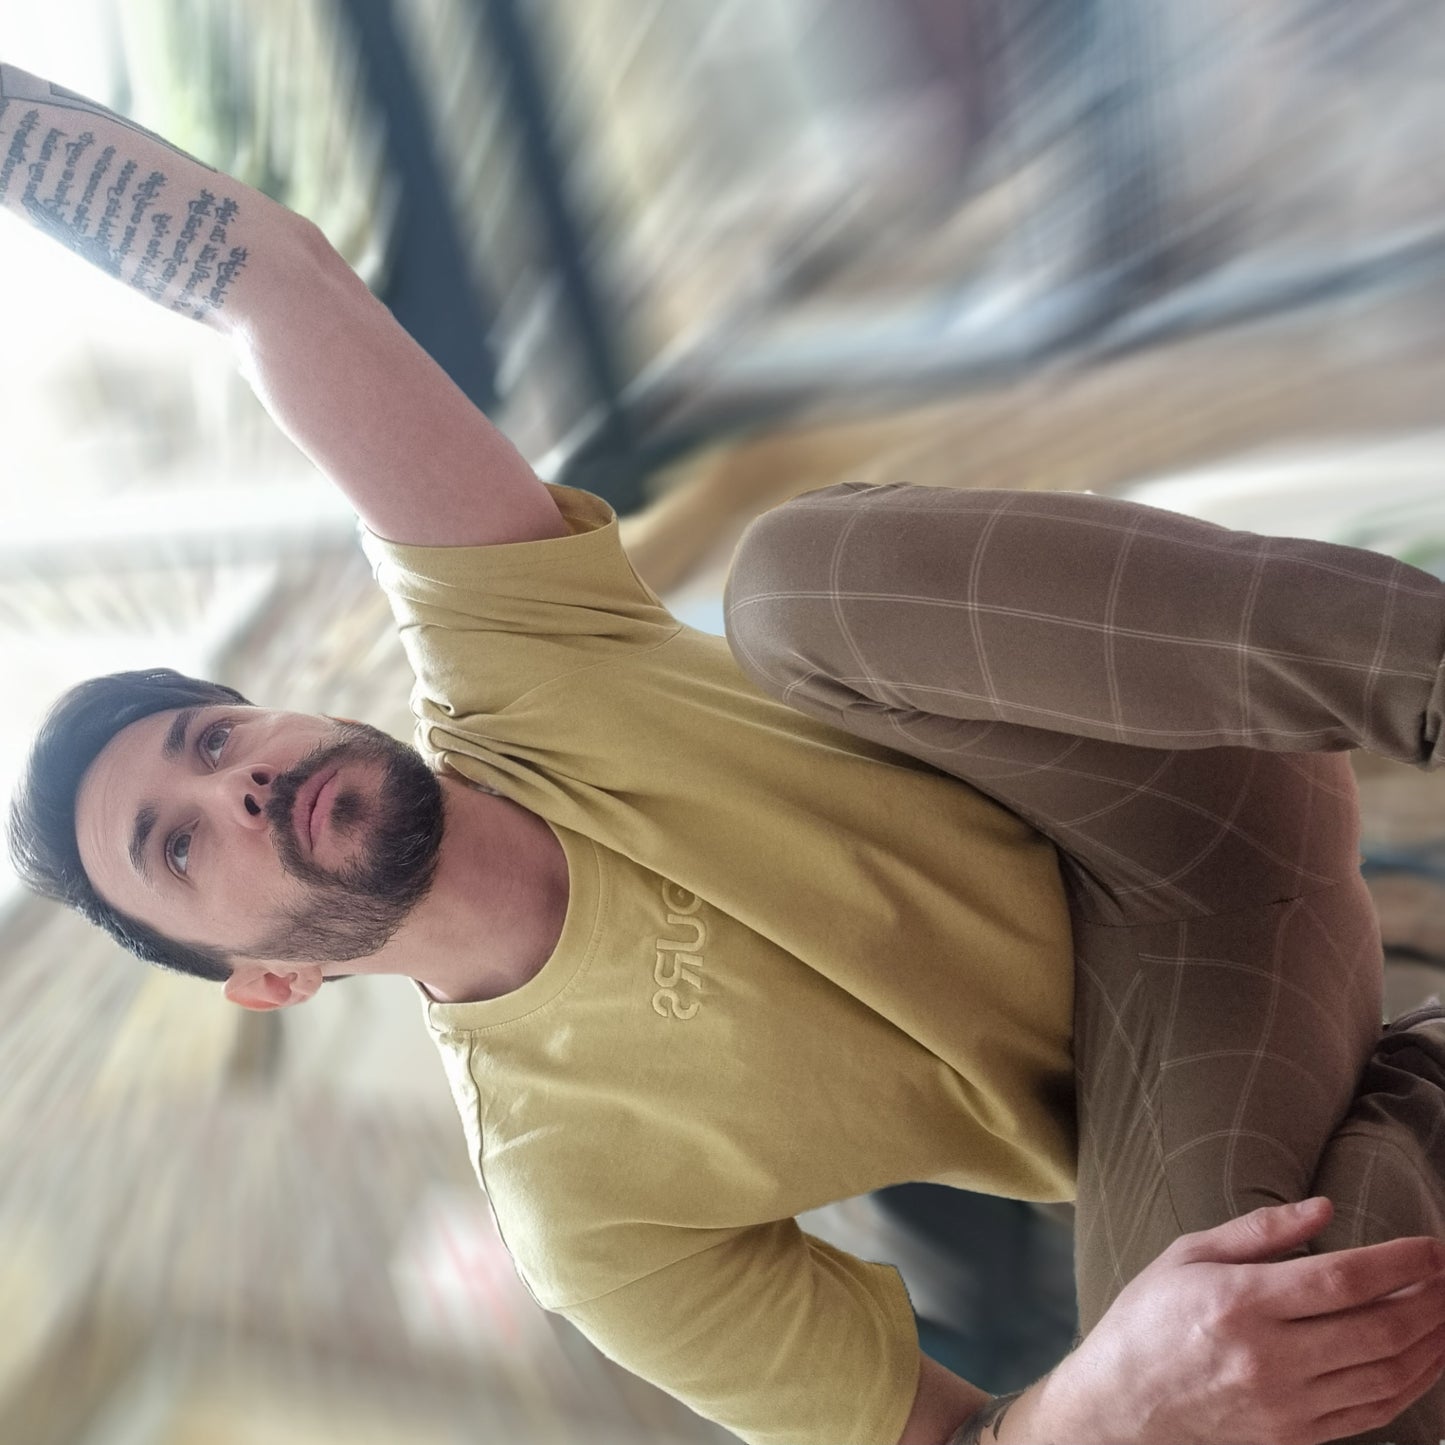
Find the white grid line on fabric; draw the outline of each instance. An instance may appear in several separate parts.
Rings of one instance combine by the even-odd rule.
[[[753,593],[733,603],[731,616],[755,604],[782,601],[817,601],[901,604],[946,610],[960,610],[991,617],[1037,621],[1082,632],[1230,654],[1246,651],[1249,656],[1274,662],[1302,663],[1370,676],[1377,669],[1381,676],[1433,683],[1436,672],[1401,668],[1375,668],[1370,664],[1277,648],[1243,647],[1238,641],[1185,635],[1136,627],[1125,627],[1034,609],[978,602],[970,598],[941,598],[895,592],[844,591],[835,588],[793,588]],[[1228,735],[1264,731],[1224,728],[1217,730]],[[988,696],[959,691],[956,695],[975,698]],[[929,688],[950,696],[953,689]],[[1027,706],[1011,702],[1010,707]]]
[[[1247,832],[1235,822],[1239,809],[1244,806],[1246,796],[1243,789],[1235,800],[1235,813],[1226,819],[1199,805],[1192,805],[1170,793],[1162,796],[1173,805],[1187,811],[1197,811],[1216,826],[1215,836],[1192,857],[1169,874],[1161,876],[1160,883],[1175,886],[1180,878],[1197,870],[1205,858],[1211,856],[1227,838],[1241,839],[1278,864],[1291,870],[1297,877],[1308,878],[1323,885],[1330,881],[1327,876],[1313,873],[1297,861],[1291,861]],[[1157,790],[1139,786],[1135,794],[1155,798],[1159,796]],[[1117,898],[1140,891],[1135,886],[1115,890]]]
[[[1315,773],[1310,772],[1310,754],[1274,753],[1275,763],[1292,771],[1309,783],[1315,791],[1319,791],[1338,801],[1348,801],[1353,806],[1357,797],[1357,791],[1352,774],[1346,773],[1344,784],[1335,787],[1331,782]]]
[[[1245,730],[1250,727],[1251,701],[1248,660],[1252,654],[1249,638],[1255,605],[1264,575],[1265,566],[1270,554],[1269,537],[1264,537],[1256,554],[1240,620],[1239,653],[1237,661],[1237,695],[1241,725]]]
[[[1438,1173],[1432,1175],[1421,1171],[1422,1156],[1426,1161],[1431,1157],[1428,1150],[1419,1151],[1403,1148],[1395,1137],[1364,1127],[1353,1130],[1347,1126],[1337,1137],[1357,1139],[1368,1143],[1367,1166],[1361,1173],[1357,1208],[1358,1213],[1374,1225],[1378,1237],[1382,1232],[1397,1233],[1399,1226],[1397,1220],[1388,1215],[1383,1216],[1367,1207],[1366,1201],[1372,1197],[1374,1178],[1386,1153],[1396,1157],[1418,1190],[1416,1217],[1420,1219],[1438,1217],[1440,1210],[1438,1197],[1439,1183]],[[1399,1202],[1394,1200],[1398,1211]]]
[[[1238,823],[1178,794],[1151,788],[1146,783],[1121,781],[1108,775],[1055,764],[1047,767],[1027,768],[1012,776],[1026,776],[1033,771],[1052,771],[1079,781],[1108,784],[1124,791],[1120,797],[1088,813],[1068,817],[1050,816],[1046,832],[1064,832],[1086,840],[1090,849],[1138,868],[1141,861],[1119,852],[1085,831],[1083,827],[1141,797],[1162,801],[1214,824],[1218,830],[1213,840],[1183,866],[1167,876],[1151,872],[1147,883],[1110,886],[1116,897],[1142,894],[1157,888],[1177,888],[1177,880],[1193,869],[1228,835],[1249,845],[1273,862],[1295,874],[1299,878],[1324,888],[1337,881],[1333,875],[1318,873],[1276,851]],[[980,754],[974,747],[967,748],[969,762],[1012,762],[993,754]],[[948,750],[917,738],[934,755],[946,752],[961,753],[963,748]],[[1161,763],[1154,776],[1169,766],[1169,751],[1161,750]],[[1191,893],[1181,891],[1179,895],[1195,906],[1204,907]],[[910,737],[905,720],[896,719],[896,730]],[[1002,780],[996,775],[980,780],[979,786]]]
[[[1375,1170],[1379,1159],[1378,1147],[1380,1142],[1378,1135],[1371,1141],[1372,1147],[1367,1151],[1365,1165],[1358,1178],[1355,1194],[1352,1202],[1354,1219],[1350,1235],[1351,1244],[1357,1246],[1364,1243],[1362,1228],[1365,1221],[1369,1220],[1377,1230],[1383,1225],[1388,1230],[1388,1223],[1374,1215],[1367,1204]],[[1352,1136],[1347,1129],[1335,1135],[1330,1144]],[[1330,1152],[1326,1149],[1326,1159]]]
[[[1318,1083],[1318,1077],[1298,1060],[1270,1049],[1219,1048],[1186,1054],[1176,1054],[1170,1051],[1160,1064],[1160,1073],[1164,1074],[1187,1065],[1234,1057],[1265,1058],[1274,1063],[1298,1071],[1312,1086]]]
[[[1273,934],[1272,965],[1267,971],[1271,981],[1266,1012],[1260,1032],[1260,1043],[1256,1047],[1242,1087],[1238,1091],[1234,1119],[1234,1136],[1226,1149],[1225,1180],[1232,1181],[1235,1176],[1235,1151],[1238,1140],[1242,1136],[1244,1116],[1253,1106],[1253,1090],[1263,1062],[1264,1041],[1269,1039],[1280,1008],[1281,984],[1280,963],[1286,934],[1293,918],[1300,910],[1296,904],[1282,912]]]
[[[848,538],[865,516],[864,509],[856,509],[851,514],[835,542],[829,564],[829,572],[831,584],[828,594],[835,625],[858,666],[866,672],[868,663],[849,627],[843,608],[844,591],[837,585],[842,563],[842,557]]]
[[[1430,598],[1438,596],[1438,583],[1431,578],[1418,585],[1392,576],[1389,580],[1314,556],[1299,555],[1275,550],[1273,558],[1276,564],[1287,564],[1325,573],[1363,584]],[[1025,504],[1004,507],[1011,518],[1043,521],[1118,533],[1125,529],[1119,523],[1062,511],[1030,510]],[[1211,543],[1173,531],[1151,531],[1141,527],[1136,535],[1142,540],[1155,540],[1196,551],[1239,556],[1242,550],[1236,541]],[[842,511],[855,509],[855,503],[824,503],[803,495],[783,505],[799,510]],[[901,505],[895,500],[885,509],[880,501],[878,510],[931,514],[939,508]],[[948,509],[957,515],[996,514],[1000,509],[954,505]],[[971,501],[988,494],[983,492],[940,488],[931,490]],[[1242,534],[1198,521],[1227,537],[1237,538]],[[1196,521],[1181,514],[1170,514],[1175,524]],[[1363,557],[1377,558],[1381,555],[1357,549]],[[1008,494],[1034,500],[1037,493]],[[1053,493],[1058,497],[1084,495],[1069,493]],[[1275,538],[1275,542],[1307,539]],[[1094,498],[1090,504],[1095,506],[1099,500],[1119,500]],[[1350,549],[1338,548],[1343,557]],[[881,484],[888,487],[902,484]]]
[[[1213,1130],[1193,1135],[1165,1155],[1164,1162],[1166,1167],[1202,1145],[1222,1139],[1236,1140],[1240,1138],[1246,1138],[1269,1145],[1290,1160],[1300,1172],[1300,1178],[1310,1177],[1304,1162],[1277,1135],[1261,1130],[1231,1127]]]
[[[987,776],[990,782],[1015,780],[1039,774],[1069,771],[1062,768],[1066,759],[1081,748],[1098,741],[1063,732],[1049,733],[1041,729],[1035,730],[1058,742],[1061,751],[1054,757],[1044,761],[1028,762],[998,754],[979,752],[979,745],[987,741],[993,732],[999,729],[1016,730],[1020,725],[996,719],[945,719],[947,721],[963,722],[980,729],[970,740],[947,747],[933,740],[915,739],[933,754],[958,756],[966,753],[970,760],[1005,765],[1007,770],[992,772]],[[886,704],[877,704],[888,709],[888,714],[896,729],[906,733],[907,719],[899,715],[905,711]],[[1069,773],[1086,778],[1091,775],[1084,773]],[[1162,750],[1161,757],[1167,757],[1167,750]],[[941,715],[923,714],[935,718]]]
[[[1084,958],[1076,957],[1076,970],[1081,969],[1108,1011],[1110,1023],[1104,1054],[1094,1065],[1099,1074],[1103,1074],[1103,1063],[1116,1040],[1121,1044],[1136,1085],[1136,1118],[1142,1113],[1147,1121],[1160,1176],[1168,1187],[1167,1162],[1157,1109],[1159,1083],[1157,1079],[1153,1091],[1146,1087],[1138,1056],[1129,1031],[1120,1016],[1143,983],[1143,973],[1135,973],[1117,1007],[1099,976]],[[1141,1210],[1122,1243],[1122,1252],[1127,1253],[1146,1221]],[[1120,1279],[1120,1252],[1111,1227],[1108,1234],[1116,1277]]]
[[[1116,560],[1105,607],[1105,668],[1114,727],[1120,730],[1124,728],[1123,705],[1115,655],[1115,640],[1120,631],[1114,621],[1127,560],[1136,534],[1142,524],[1142,516],[1137,518],[1122,541]]]
[[[1233,745],[1251,746],[1242,730],[1214,727],[1203,729],[1155,729],[1136,724],[1129,725],[1129,733],[1185,741],[1177,750],[1190,750],[1188,740],[1198,739],[1197,748]],[[813,669],[808,677],[825,676],[857,691],[859,683],[870,682],[882,687],[910,689],[915,692],[957,698],[967,701],[990,701],[983,694],[923,682],[844,674],[825,673],[820,669]],[[1101,733],[1112,726],[1101,719],[1025,703],[1011,702],[1008,706],[1011,710],[1056,719],[1066,724],[1098,728]],[[1247,737],[1288,739],[1293,742],[1309,739],[1331,740],[1341,729],[1336,726],[1291,730],[1276,728],[1251,730]],[[937,715],[963,722],[997,722],[1020,726],[1034,726],[1046,731],[1069,732],[1067,727],[1053,728],[996,715],[981,717],[944,713]],[[1091,739],[1129,746],[1151,746],[1115,736],[1098,736]],[[1418,674],[1404,674],[1410,680],[1418,680]],[[1087,733],[1073,733],[1077,736],[1092,737]],[[1230,739],[1227,744],[1218,740],[1226,737]],[[1295,751],[1312,751],[1305,746]],[[1366,673],[1367,669],[1360,667],[1357,671]]]
[[[1373,698],[1384,672],[1383,658],[1386,654],[1395,610],[1396,591],[1391,589],[1387,591],[1384,613],[1381,619],[1380,631],[1364,691],[1362,712],[1364,717],[1370,717]],[[1394,565],[1394,572],[1399,573],[1401,565],[1397,559]]]
[[[1171,898],[1174,905],[1207,914],[1207,904],[1170,880],[1162,878],[1137,857],[1122,852],[1071,823],[1051,817],[1032,824],[1067,854],[1072,862],[1093,871],[1096,863],[1109,862],[1118,876],[1110,879],[1107,886],[1111,896],[1159,894]],[[1055,767],[1049,770],[1087,781],[1094,780],[1094,776],[1080,770]],[[1116,805],[1122,806],[1141,794],[1142,789],[1123,783],[1128,792]],[[889,721],[901,735],[908,737],[906,724],[894,714],[889,714]],[[1076,837],[1081,845],[1076,852],[1063,846],[1061,838]],[[1004,803],[1023,816],[1029,811],[1023,803]],[[1140,881],[1126,885],[1122,878],[1127,873]],[[1091,819],[1111,809],[1100,809],[1085,817]],[[997,779],[990,778],[975,784],[981,788]],[[944,750],[930,745],[929,752],[935,755]],[[979,757],[970,750],[970,761]],[[907,749],[915,757],[917,750]],[[1220,821],[1206,813],[1211,821]]]
[[[973,637],[975,654],[991,704],[997,707],[999,700],[987,654],[986,644],[983,636],[981,615],[977,609],[970,609],[970,626]],[[993,512],[979,537],[972,556],[968,581],[969,597],[977,596],[979,574],[987,549],[988,543],[999,524],[1001,518],[1008,510],[1007,506],[1002,506]]]
[[[1348,1045],[1349,1039],[1348,1033],[1340,1027],[1332,1011],[1311,992],[1290,980],[1269,974],[1267,970],[1235,960],[1204,956],[1191,956],[1181,957],[1140,952],[1139,958],[1143,961],[1166,967],[1186,968],[1193,967],[1212,967],[1254,976],[1271,978],[1279,983],[1281,987],[1305,1000],[1334,1027],[1337,1038]]]

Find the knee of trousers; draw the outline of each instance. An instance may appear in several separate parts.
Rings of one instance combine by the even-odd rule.
[[[756,519],[747,529],[735,553],[724,598],[726,637],[740,668],[763,691],[824,720],[854,727],[861,717],[913,705],[906,688],[880,680],[892,676],[908,636],[894,629],[915,627],[900,610],[877,607],[898,593],[902,601],[916,601],[913,564],[920,537],[928,537],[928,518],[920,519],[921,508],[887,505],[923,493],[931,499],[946,495],[941,490],[846,482],[802,494]],[[947,536],[946,550],[970,523],[968,517],[946,529],[934,526],[931,532]],[[860,601],[872,605],[865,627]]]
[[[813,516],[793,501],[768,511],[749,525],[735,551],[724,594],[725,636],[735,659],[748,678],[765,693],[796,702],[799,689],[810,689],[828,669],[819,647],[816,597],[808,582],[809,562],[823,545]]]

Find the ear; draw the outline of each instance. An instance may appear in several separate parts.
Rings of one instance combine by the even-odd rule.
[[[234,966],[231,976],[222,988],[226,998],[239,1006],[256,1011],[268,1011],[300,1004],[311,998],[321,986],[323,975],[319,966],[241,961]]]

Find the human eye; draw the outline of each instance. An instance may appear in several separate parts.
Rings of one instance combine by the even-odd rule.
[[[171,870],[181,877],[185,877],[188,864],[188,858],[193,834],[187,829],[181,829],[169,836],[165,846],[165,855],[166,861]]]
[[[196,743],[201,754],[212,767],[216,765],[234,727],[231,722],[225,721],[213,724],[202,732]]]

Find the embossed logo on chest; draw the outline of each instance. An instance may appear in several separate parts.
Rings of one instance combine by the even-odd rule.
[[[703,900],[669,881],[663,881],[661,893],[665,914],[665,929],[656,939],[653,979],[657,987],[652,999],[652,1009],[662,1017],[689,1020],[700,1010],[704,953],[708,938],[707,923],[700,915]]]

